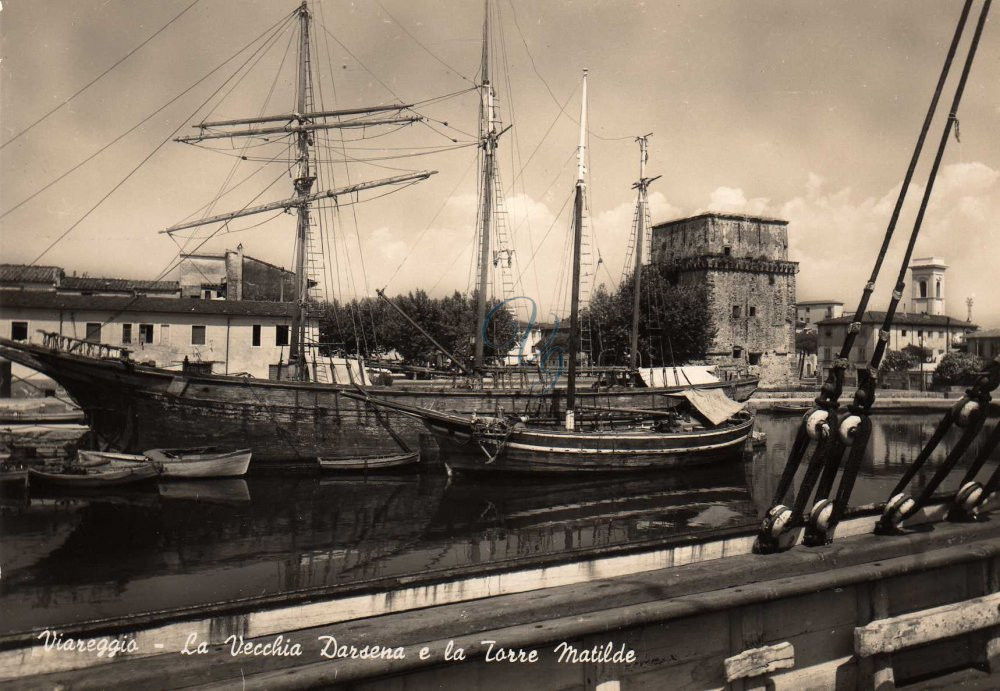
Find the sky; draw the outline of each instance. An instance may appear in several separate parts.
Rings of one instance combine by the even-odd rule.
[[[613,287],[621,274],[633,213],[639,153],[634,137],[651,132],[647,176],[662,176],[649,188],[653,223],[711,210],[758,214],[789,220],[789,258],[800,263],[798,299],[840,299],[852,310],[868,277],[959,15],[960,0],[821,1],[715,0],[652,2],[625,0],[492,0],[493,72],[505,134],[500,139],[499,166],[515,253],[516,292],[535,298],[543,313],[565,306],[569,200],[575,180],[581,72],[588,68],[588,227],[601,262],[590,278]],[[181,248],[216,252],[242,243],[246,253],[286,267],[292,265],[293,216],[245,218],[203,242],[219,225],[169,236],[156,232],[209,208],[215,213],[292,196],[281,144],[243,150],[223,139],[214,151],[169,141],[200,120],[292,111],[294,29],[278,25],[298,4],[281,0],[198,0],[140,0],[7,0],[0,11],[0,253],[5,263],[39,263],[96,276],[167,278]],[[316,72],[323,75],[313,96],[327,109],[405,101],[429,120],[377,136],[351,131],[345,150],[353,164],[328,167],[333,186],[425,169],[438,171],[425,182],[341,208],[330,233],[329,291],[340,297],[425,288],[436,295],[469,288],[476,218],[478,96],[471,91],[481,60],[483,2],[312,0]],[[988,21],[959,113],[960,138],[950,140],[914,256],[942,256],[948,264],[946,296],[949,315],[965,318],[967,297],[974,297],[973,322],[1000,327],[1000,292],[991,285],[1000,264],[1000,38],[995,21]],[[935,117],[873,304],[885,306],[945,121]],[[244,77],[227,80],[251,53],[238,51],[277,25],[274,41]],[[981,3],[976,0],[942,102],[942,110],[950,101]],[[154,38],[45,119],[38,121],[162,28]],[[249,176],[247,181],[219,199],[220,192]],[[44,188],[93,154],[92,160]],[[269,166],[252,159],[275,157]]]

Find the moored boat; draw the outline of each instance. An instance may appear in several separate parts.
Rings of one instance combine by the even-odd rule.
[[[322,456],[317,458],[322,471],[366,471],[388,469],[392,469],[409,466],[419,463],[421,455],[416,451],[403,451],[395,454],[384,454],[361,456]]]
[[[420,419],[435,437],[445,461],[452,469],[500,472],[553,473],[589,473],[671,469],[733,457],[743,449],[753,429],[754,416],[716,390],[684,389],[677,398],[686,399],[688,415],[682,417],[683,402],[673,399],[664,403],[665,411],[596,409],[577,404],[577,357],[580,332],[580,272],[585,180],[587,73],[583,73],[577,179],[575,187],[573,260],[565,427],[559,428],[558,416],[550,425],[531,422],[529,416],[507,415],[484,416],[452,413],[377,400],[363,392],[346,395]],[[611,417],[622,413],[642,415],[651,421],[632,421],[616,429]],[[590,429],[584,429],[575,416],[598,411]]]
[[[137,462],[121,460],[114,460],[104,464],[88,467],[77,467],[59,471],[29,469],[30,482],[34,482],[74,489],[91,489],[132,484],[156,479],[160,473],[158,466],[148,462]]]
[[[176,477],[191,478],[207,478],[238,477],[246,474],[252,455],[249,449],[225,451],[215,447],[198,447],[194,448],[154,449],[144,452],[145,458],[162,468],[162,476],[166,478]]]

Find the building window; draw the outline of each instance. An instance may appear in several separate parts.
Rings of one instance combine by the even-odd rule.
[[[257,324],[252,326],[252,347],[259,347],[261,344],[261,325]]]
[[[774,275],[769,274],[768,277],[768,282],[771,286],[775,285],[775,279]]]
[[[160,324],[160,344],[169,344],[170,340],[170,324]]]
[[[277,346],[285,346],[289,345],[289,325],[276,325],[275,344]]]
[[[153,334],[154,328],[152,324],[139,324],[139,342],[149,344],[153,343]]]
[[[86,335],[85,340],[95,343],[101,343],[101,335],[102,323],[86,323]]]
[[[944,338],[945,334],[944,331],[939,331],[938,333],[938,337],[940,338]]]
[[[741,315],[741,307],[738,305],[733,305],[732,308],[732,317],[735,318],[739,318]]]
[[[907,330],[905,329],[901,329],[901,333],[900,331],[902,337],[906,337],[907,335]]]
[[[825,335],[827,338],[831,338],[833,337],[833,333],[832,329],[826,329],[825,334]]]
[[[756,316],[756,307],[754,306],[750,306],[749,309],[749,316],[752,317]]]
[[[810,311],[810,307],[806,307],[805,310],[806,314],[809,314],[811,310]]]
[[[731,256],[731,248],[728,246],[724,246],[723,249],[723,255],[727,257]]]
[[[748,353],[748,365],[759,365],[762,353]]]
[[[212,299],[212,291],[207,289],[203,291],[203,299],[208,299],[208,300]]]
[[[191,345],[205,345],[206,339],[206,327],[203,325],[192,325],[191,330]]]
[[[741,359],[742,357],[742,348],[740,347],[734,347],[732,353],[732,357],[735,359]]]
[[[918,330],[917,334],[918,338],[923,338],[923,332],[922,330]]]
[[[11,340],[16,341],[28,341],[28,322],[24,321],[11,321]]]
[[[122,325],[122,338],[121,342],[124,344],[132,344],[132,323],[127,323]]]

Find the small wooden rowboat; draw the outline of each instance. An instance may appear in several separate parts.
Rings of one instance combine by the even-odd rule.
[[[394,454],[342,457],[319,457],[318,461],[322,470],[337,471],[368,471],[395,468],[414,464],[419,462],[420,457],[418,451],[412,452],[402,452]]]
[[[251,449],[224,451],[214,447],[197,447],[193,448],[155,449],[147,451],[143,454],[148,460],[161,465],[163,477],[207,478],[220,477],[238,477],[246,474],[251,460]]]
[[[93,466],[77,466],[69,470],[54,472],[33,469],[29,469],[30,481],[62,487],[82,489],[99,488],[137,483],[157,478],[160,472],[158,466],[147,461],[137,462],[125,460],[110,460],[106,463]]]

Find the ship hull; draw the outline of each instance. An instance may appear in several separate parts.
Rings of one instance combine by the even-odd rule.
[[[670,433],[660,433],[649,430],[613,430],[594,432],[568,432],[556,429],[515,429],[499,443],[482,443],[476,437],[473,424],[447,416],[426,418],[425,423],[438,442],[444,460],[452,469],[466,472],[574,474],[612,473],[638,471],[670,470],[731,459],[739,456],[753,428],[753,417],[745,413],[744,420],[715,429]]]
[[[357,399],[354,387],[308,382],[277,381],[221,375],[192,375],[110,359],[101,359],[0,339],[0,355],[46,374],[62,385],[83,409],[100,443],[127,452],[141,452],[150,448],[207,445],[252,449],[254,463],[298,464],[314,468],[318,456],[385,453],[399,450],[368,406]],[[565,405],[565,391],[557,390],[540,397],[522,389],[461,389],[401,386],[367,387],[372,396],[406,405],[463,413],[492,413],[500,409],[508,413],[559,416]],[[580,406],[662,410],[672,404],[668,395],[684,387],[634,388],[578,392],[577,397]],[[744,378],[711,385],[737,400],[745,400],[756,390],[757,378]],[[390,416],[393,429],[407,441],[417,444],[424,427],[418,420],[394,414]]]

